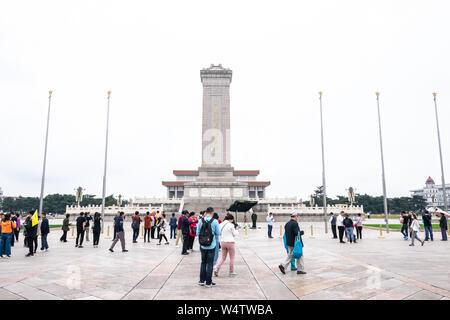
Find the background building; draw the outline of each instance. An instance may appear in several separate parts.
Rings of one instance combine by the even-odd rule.
[[[410,190],[411,194],[421,196],[426,199],[428,206],[434,206],[443,208],[444,206],[443,189],[442,185],[436,185],[434,180],[429,176],[425,183],[425,187],[420,189]],[[450,184],[446,184],[445,188],[446,192],[447,202],[449,201],[450,197],[449,198],[450,190]]]

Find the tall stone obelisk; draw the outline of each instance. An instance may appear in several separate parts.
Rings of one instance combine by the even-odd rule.
[[[232,77],[232,70],[224,68],[220,64],[216,66],[212,64],[210,68],[202,69],[200,73],[203,90],[203,106],[202,129],[202,165],[199,169],[199,175],[198,180],[222,180],[235,181],[232,173],[233,169],[230,164],[230,85]]]
[[[184,184],[184,199],[186,208],[193,211],[205,210],[207,206],[212,206],[218,212],[223,212],[234,200],[247,198],[248,192],[248,184],[240,182],[233,176],[233,168],[230,163],[230,85],[232,77],[232,71],[223,67],[220,65],[213,65],[200,71],[201,80],[203,87],[202,143],[202,164],[199,168],[199,174],[195,181]]]

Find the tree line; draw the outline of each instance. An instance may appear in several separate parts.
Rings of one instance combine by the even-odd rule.
[[[10,197],[4,197],[0,203],[0,210],[7,212],[25,212],[34,211],[39,209],[39,197],[22,197],[20,196],[16,198]],[[66,212],[66,205],[77,205],[75,195],[65,194],[51,194],[44,197],[43,204],[43,211],[47,213],[57,213],[61,214]],[[102,205],[102,198],[95,197],[95,195],[88,195],[83,195],[83,201],[79,202],[81,206],[96,205]],[[105,196],[105,206],[110,206],[117,205],[118,201],[113,195]],[[129,202],[126,200],[122,200],[122,205],[125,205]]]
[[[399,213],[403,211],[423,212],[427,206],[427,200],[420,196],[415,195],[411,197],[401,197],[387,198],[387,204],[389,213]],[[365,194],[355,194],[355,201],[352,205],[363,205],[365,212],[378,213],[384,213],[384,203],[383,196],[373,196]],[[323,206],[323,187],[319,185],[313,193],[314,203],[319,206]],[[335,199],[327,197],[327,205],[350,204],[348,197],[339,195]],[[308,206],[310,205],[310,201],[305,201],[302,203]]]

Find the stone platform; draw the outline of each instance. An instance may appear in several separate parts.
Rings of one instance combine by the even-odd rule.
[[[49,238],[50,252],[40,252],[33,257],[25,259],[22,234],[18,244],[14,247],[11,259],[0,259],[0,299],[140,299],[331,299],[450,299],[450,274],[447,269],[450,264],[449,243],[436,240],[422,246],[408,247],[409,242],[402,240],[399,234],[392,232],[383,239],[378,239],[379,231],[363,229],[363,240],[356,244],[340,244],[324,233],[322,223],[300,223],[304,231],[306,275],[297,275],[289,270],[286,275],[281,274],[277,266],[285,255],[277,223],[274,228],[274,239],[266,239],[266,224],[260,224],[261,229],[249,230],[247,239],[242,230],[237,243],[237,253],[235,265],[237,276],[229,277],[227,261],[223,266],[219,277],[214,280],[218,285],[212,288],[198,287],[200,256],[198,251],[185,257],[180,255],[181,248],[176,248],[173,240],[167,245],[157,246],[154,239],[149,245],[139,238],[137,244],[131,244],[131,229],[126,229],[126,236],[128,253],[122,253],[118,243],[115,254],[106,250],[112,242],[102,236],[99,249],[92,248],[92,242],[86,242],[83,249],[74,248],[74,238],[67,243],[59,243],[60,230],[52,230]],[[314,238],[310,238],[310,225],[314,226]],[[194,249],[199,250],[197,242]]]

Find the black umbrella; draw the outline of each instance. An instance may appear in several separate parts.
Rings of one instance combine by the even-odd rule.
[[[255,201],[239,200],[236,200],[228,209],[228,211],[232,211],[236,212],[236,224],[237,222],[237,212],[246,212],[248,211],[259,202]],[[246,223],[246,216],[244,213],[244,223]]]
[[[246,212],[250,210],[250,209],[258,203],[257,201],[237,200],[236,200],[228,209],[228,211],[237,212]]]

